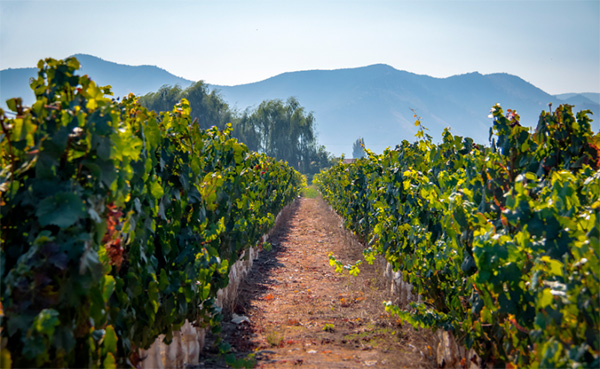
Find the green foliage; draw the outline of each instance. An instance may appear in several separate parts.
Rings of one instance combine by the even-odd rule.
[[[295,98],[289,98],[285,103],[280,100],[271,100],[263,101],[254,112],[246,112],[234,124],[234,135],[244,142],[248,143],[251,148],[257,151],[266,153],[267,155],[287,162],[296,169],[307,175],[311,176],[330,165],[330,156],[323,146],[317,146],[315,127],[315,120],[312,113],[306,113],[304,109]]]
[[[323,326],[322,330],[326,332],[334,332],[335,330],[334,324],[330,324],[328,323]]]
[[[186,99],[192,110],[190,114],[192,121],[207,129],[215,125],[220,129],[224,129],[229,122],[233,125],[232,135],[248,146],[251,151],[261,152],[278,160],[286,161],[296,169],[310,176],[331,165],[330,155],[323,146],[317,145],[315,130],[315,119],[311,112],[307,114],[295,98],[288,99],[285,103],[280,100],[268,100],[263,102],[253,111],[247,111],[239,116],[232,111],[227,104],[215,90],[209,92],[207,85],[200,81],[184,90],[177,86],[172,87],[166,86],[161,87],[157,92],[147,94],[139,98],[139,103],[143,106],[158,113],[170,111],[181,99]]]
[[[139,103],[143,106],[158,113],[170,111],[180,100],[186,99],[191,107],[190,118],[204,129],[207,129],[215,125],[220,129],[226,128],[227,123],[231,123],[234,119],[234,115],[228,105],[215,90],[209,92],[207,85],[200,81],[183,90],[178,86],[163,86],[157,92],[145,94],[138,99]]]
[[[492,110],[494,121],[491,131],[491,148],[475,144],[471,139],[454,136],[445,130],[441,144],[434,144],[419,121],[418,141],[411,143],[405,141],[394,149],[375,156],[367,150],[368,157],[347,165],[341,163],[318,175],[315,181],[324,197],[345,220],[345,224],[363,240],[368,248],[365,254],[372,256],[372,251],[385,257],[422,298],[424,302],[403,306],[388,305],[387,309],[417,327],[432,327],[453,331],[469,347],[473,347],[486,362],[495,366],[513,365],[527,367],[597,367],[600,363],[600,285],[599,280],[600,228],[600,135],[592,132],[588,112],[581,112],[574,116],[570,105],[560,106],[555,112],[542,112],[537,128],[533,133],[519,124],[519,115],[508,109],[506,115],[498,104]]]
[[[17,115],[10,119],[0,110],[1,139],[0,144],[1,303],[0,307],[2,363],[18,367],[122,367],[138,365],[137,349],[148,348],[161,333],[169,341],[186,319],[218,330],[220,315],[214,303],[217,291],[227,285],[229,269],[246,247],[254,245],[273,224],[275,213],[299,195],[303,177],[290,167],[264,155],[252,152],[231,137],[231,126],[222,131],[215,127],[205,130],[192,123],[190,103],[184,98],[170,110],[159,115],[141,106],[133,95],[119,102],[109,99],[110,88],[97,86],[89,77],[76,75],[80,63],[74,58],[40,61],[38,77],[30,83],[37,99],[31,108],[23,107],[19,98],[6,102]]]
[[[255,368],[257,363],[257,361],[254,354],[250,354],[245,358],[237,359],[234,354],[229,354],[225,355],[225,359],[228,366],[232,368]]]
[[[356,277],[360,272],[359,266],[362,264],[362,260],[358,260],[353,264],[348,264],[344,265],[342,262],[338,261],[331,252],[329,255],[329,262],[330,266],[334,267],[336,272],[342,274],[346,270],[349,275]]]
[[[272,346],[280,346],[282,343],[284,339],[284,334],[277,331],[273,331],[269,333],[268,333],[266,337],[267,343],[268,343]]]
[[[317,189],[312,185],[302,189],[302,196],[308,198],[316,198],[320,195]]]

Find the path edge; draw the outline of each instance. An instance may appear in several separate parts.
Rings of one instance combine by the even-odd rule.
[[[479,369],[483,367],[481,359],[474,349],[469,349],[465,346],[458,343],[452,332],[445,331],[439,328],[434,334],[435,340],[434,345],[436,346],[435,355],[437,365],[441,368],[464,369],[462,368],[475,369]],[[389,285],[389,291],[395,305],[406,306],[411,302],[422,302],[422,297],[418,294],[413,293],[413,286],[409,283],[404,281],[400,271],[394,271],[392,266],[383,256],[378,254],[375,259],[383,272],[382,273],[386,281]],[[365,248],[364,244],[358,240],[356,236],[344,226],[344,220],[327,201],[321,198],[328,208],[338,219],[340,223],[339,227],[345,238],[351,242],[356,243]]]
[[[188,365],[199,365],[199,357],[204,347],[206,340],[207,329],[198,327],[186,320],[180,330],[173,332],[172,342],[168,344],[163,342],[165,335],[159,335],[151,346],[147,350],[139,349],[139,357],[143,359],[137,369],[151,369],[182,368]],[[288,216],[301,197],[299,197],[282,208],[275,218],[273,225],[267,233],[262,236],[255,246],[247,248],[230,268],[228,285],[217,292],[216,305],[226,311],[232,311],[238,296],[238,288],[247,275],[258,258],[262,243],[266,242],[272,234]]]

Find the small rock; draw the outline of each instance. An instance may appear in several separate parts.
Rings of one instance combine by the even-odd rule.
[[[231,321],[236,324],[241,324],[245,322],[248,323],[250,323],[250,319],[246,316],[242,315],[238,315],[234,313],[233,315],[232,313],[232,319]]]

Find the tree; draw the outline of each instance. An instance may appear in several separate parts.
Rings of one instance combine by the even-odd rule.
[[[310,164],[310,152],[315,149],[314,116],[310,113],[306,114],[303,108],[295,98],[289,98],[286,103],[280,100],[271,100],[263,101],[252,115],[249,120],[255,124],[255,131],[259,131],[261,138],[260,150],[272,157],[286,161],[298,170],[306,172]]]
[[[247,111],[238,119],[234,121],[234,128],[233,135],[246,144],[249,148],[266,154],[277,159],[286,161],[296,169],[305,174],[315,173],[331,164],[330,154],[326,151],[324,146],[318,146],[316,141],[315,120],[312,113],[307,113],[297,100],[293,97],[284,102],[280,100],[267,100],[262,102],[254,112]]]
[[[183,91],[182,97],[186,98],[189,102],[192,110],[191,115],[191,119],[197,119],[199,126],[205,129],[216,125],[219,129],[223,129],[227,123],[231,123],[234,117],[227,103],[221,97],[216,90],[209,91],[207,86],[203,81],[199,81]]]
[[[363,138],[359,138],[354,142],[353,147],[353,158],[358,159],[365,157],[364,143],[364,139]]]
[[[197,122],[201,128],[206,129],[216,125],[220,129],[224,128],[226,124],[232,122],[234,116],[228,105],[215,90],[209,92],[208,88],[203,81],[199,81],[183,91],[180,86],[163,86],[156,92],[147,94],[139,98],[140,104],[148,109],[158,112],[168,111],[183,98],[187,99],[191,108],[191,118]]]
[[[262,141],[263,141],[261,129],[254,114],[248,110],[246,110],[241,117],[233,120],[233,131],[232,135],[245,144],[246,144],[251,151],[259,152],[263,152]]]
[[[332,163],[331,155],[326,151],[324,146],[317,146],[315,127],[315,119],[312,113],[308,113],[293,96],[286,101],[278,100],[264,100],[254,111],[246,110],[241,115],[236,115],[222,98],[215,90],[209,91],[207,85],[200,81],[183,90],[178,86],[163,86],[157,92],[146,94],[138,99],[141,105],[157,112],[169,111],[183,98],[187,99],[191,108],[191,117],[201,128],[206,129],[213,126],[223,129],[228,122],[233,124],[233,136],[247,145],[250,150],[264,153],[279,160],[286,161],[297,170],[308,175],[318,172]]]
[[[173,106],[181,100],[181,96],[183,91],[180,86],[173,86],[163,85],[157,92],[149,93],[143,96],[139,97],[138,102],[139,100],[140,104],[150,110],[157,112],[169,111],[173,109]]]

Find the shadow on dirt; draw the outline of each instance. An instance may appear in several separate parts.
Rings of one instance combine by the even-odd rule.
[[[343,264],[353,264],[362,259],[364,246],[349,232],[345,230],[341,220],[322,199],[303,198],[296,201],[282,213],[269,235],[269,242],[274,246],[270,251],[263,250],[238,288],[238,298],[231,311],[225,313],[220,337],[232,345],[231,353],[238,359],[251,358],[247,363],[263,368],[292,368],[298,365],[313,368],[360,368],[367,366],[386,368],[423,368],[436,367],[431,357],[433,343],[431,334],[401,324],[397,318],[385,312],[383,302],[391,299],[389,283],[383,275],[383,265],[363,263],[357,276],[351,276],[346,272],[340,274],[329,264],[328,255],[332,254]],[[215,337],[208,337],[198,368],[225,368],[223,357],[218,356],[213,344]]]
[[[268,251],[264,249],[259,253],[258,259],[255,259],[251,270],[241,283],[238,289],[238,295],[232,311],[223,311],[224,319],[221,325],[222,329],[221,336],[223,340],[231,344],[238,358],[243,358],[257,350],[257,344],[252,342],[251,338],[255,335],[254,330],[258,328],[245,323],[239,324],[231,322],[233,314],[245,317],[252,308],[252,303],[264,297],[276,282],[273,277],[276,270],[280,270],[286,266],[279,261],[281,255],[287,251],[285,244],[290,238],[290,222],[297,216],[299,208],[299,198],[281,212],[268,237],[268,241],[273,247]],[[218,349],[214,347],[215,337],[209,332],[206,338],[206,345],[200,356],[200,364],[194,368],[229,368],[225,363],[222,357],[218,355]]]
[[[269,235],[268,241],[271,243],[272,247],[271,251],[262,250],[259,254],[259,258],[254,261],[253,267],[240,286],[238,297],[233,313],[240,315],[245,313],[250,308],[252,301],[259,299],[270,290],[275,282],[272,278],[275,270],[286,267],[280,261],[280,256],[287,251],[286,241],[289,241],[290,233],[290,223],[297,215],[299,207],[299,201],[295,201],[290,207],[284,210]],[[227,316],[232,312],[225,312]]]

